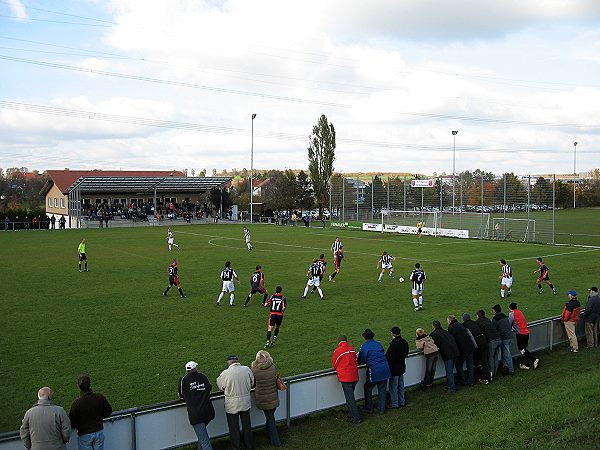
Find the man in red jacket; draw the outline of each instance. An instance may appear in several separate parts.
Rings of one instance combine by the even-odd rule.
[[[356,402],[354,394],[354,390],[359,378],[356,352],[352,346],[347,343],[347,337],[343,334],[339,339],[338,347],[334,351],[332,357],[332,364],[337,373],[338,379],[342,386],[343,391],[348,409],[349,414],[348,421],[355,424],[361,422],[360,414]]]
[[[568,302],[564,306],[561,317],[561,321],[564,325],[570,344],[569,350],[573,352],[578,352],[578,342],[576,332],[576,326],[580,316],[580,303],[577,299],[577,295],[576,291],[572,290],[568,292]]]

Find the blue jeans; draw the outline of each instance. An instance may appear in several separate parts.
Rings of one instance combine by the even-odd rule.
[[[99,431],[79,436],[78,437],[78,446],[79,450],[103,450],[104,446],[104,436],[103,429]]]
[[[467,385],[472,386],[474,383],[474,352],[469,353],[460,355],[456,360],[455,363],[457,373],[462,385]],[[467,366],[466,377],[463,369],[463,365],[466,361],[466,368]]]
[[[377,385],[378,391],[378,410],[381,412],[385,412],[385,408],[387,389],[387,380],[384,380],[376,382],[372,382],[367,380],[364,385],[365,409],[369,411],[373,411],[372,391],[374,386]]]
[[[511,349],[510,350],[512,339],[502,340],[501,349],[501,360],[503,365],[508,368],[509,373],[514,373],[514,369],[513,364]]]
[[[205,423],[199,423],[192,426],[198,438],[198,450],[212,450],[212,448],[210,440]]]
[[[404,383],[403,374],[398,376],[392,376],[389,381],[389,388],[391,400],[391,408],[397,408],[406,404],[404,392]]]
[[[454,359],[450,359],[445,361],[444,362],[446,373],[447,385],[448,391],[453,392],[457,391],[456,390],[454,374],[454,368],[455,364],[454,363]]]
[[[275,417],[275,412],[276,408],[271,409],[263,411],[265,416],[266,422],[266,426],[271,446],[281,446],[281,442],[278,434]]]
[[[435,376],[437,360],[438,360],[438,355],[437,353],[433,356],[426,356],[425,359],[426,365],[424,377],[423,381],[421,382],[421,386],[428,387],[432,386]]]
[[[359,411],[356,402],[354,393],[356,382],[339,382],[341,383],[347,406],[350,418],[355,421],[361,419]]]
[[[498,358],[500,354],[502,342],[500,339],[496,339],[490,342],[489,341],[488,350],[489,365],[490,371],[492,376],[495,377],[499,362]]]

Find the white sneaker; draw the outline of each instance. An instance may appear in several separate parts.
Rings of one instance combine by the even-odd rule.
[[[535,370],[536,369],[537,369],[539,365],[539,361],[540,361],[539,359],[535,359],[534,362],[533,366]]]
[[[531,368],[525,365],[521,364],[520,364],[519,368],[523,370],[528,370]]]

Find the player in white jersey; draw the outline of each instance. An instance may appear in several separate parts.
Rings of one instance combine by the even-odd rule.
[[[420,264],[416,262],[415,268],[410,274],[409,279],[413,282],[412,291],[412,298],[414,306],[414,310],[418,311],[423,309],[423,293],[424,283],[426,279],[426,275],[424,271],[420,269]]]
[[[501,259],[500,263],[502,267],[502,272],[499,278],[501,281],[501,291],[500,289],[501,298],[509,297],[512,293],[512,285],[513,281],[512,274],[512,270],[510,266],[505,259]]]
[[[307,275],[309,278],[304,290],[304,295],[300,298],[304,299],[306,298],[309,288],[315,286],[320,296],[321,300],[324,300],[324,295],[320,287],[321,276],[323,273],[323,267],[319,261],[319,260],[315,258],[307,273]]]
[[[244,232],[244,236],[246,245],[248,249],[249,250],[250,250],[254,247],[253,246],[251,242],[251,238],[249,230],[244,226],[243,230]]]
[[[167,235],[168,249],[170,251],[171,251],[173,246],[178,248],[179,250],[179,245],[175,243],[174,242],[174,235],[171,229],[168,229]]]
[[[217,305],[220,305],[220,302],[226,292],[230,292],[230,306],[234,306],[234,293],[235,289],[234,282],[234,278],[239,283],[240,281],[235,271],[231,266],[230,261],[226,261],[225,266],[220,275],[222,282],[222,290],[216,302]]]
[[[340,270],[342,261],[344,257],[344,248],[342,242],[337,236],[331,247],[333,255],[334,263],[334,272],[327,278],[331,282],[335,282],[334,279]]]
[[[381,284],[385,271],[385,270],[389,270],[389,277],[394,278],[394,274],[395,270],[391,261],[395,260],[395,257],[391,255],[386,251],[384,251],[377,264],[377,268],[381,270],[378,280]]]

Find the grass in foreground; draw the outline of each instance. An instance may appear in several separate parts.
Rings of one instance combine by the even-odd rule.
[[[386,345],[390,327],[398,324],[410,341],[416,327],[430,328],[433,319],[443,320],[450,313],[474,312],[483,307],[487,312],[499,299],[499,258],[507,258],[515,274],[514,294],[509,300],[517,302],[530,321],[559,314],[568,289],[584,290],[597,282],[600,270],[599,249],[568,248],[516,243],[390,236],[377,233],[254,225],[251,229],[255,250],[246,251],[240,225],[199,225],[174,228],[180,251],[167,252],[165,228],[113,229],[0,233],[0,272],[6,276],[5,290],[0,303],[0,405],[0,431],[16,430],[26,409],[33,403],[38,387],[49,384],[55,391],[57,403],[68,407],[78,392],[75,381],[80,372],[90,373],[95,389],[106,394],[116,410],[175,399],[177,382],[186,361],[194,359],[213,381],[224,367],[226,354],[236,353],[248,365],[264,343],[267,313],[256,296],[248,308],[241,307],[249,289],[249,277],[256,264],[262,264],[270,292],[280,283],[290,303],[280,336],[272,353],[284,376],[327,368],[339,333],[346,333],[354,345],[361,343],[360,333],[369,326]],[[323,251],[331,264],[330,247],[335,236],[340,234],[348,255],[336,283],[324,283],[325,301],[321,302],[316,295],[300,301],[309,263]],[[397,275],[406,277],[416,261],[420,261],[428,276],[425,293],[425,310],[415,314],[410,297],[410,285],[386,278],[377,284],[376,262],[384,249],[396,256]],[[229,258],[243,282],[236,286],[236,307],[214,305],[221,286],[218,273]],[[560,295],[538,294],[534,282],[535,256],[544,256]],[[172,289],[168,298],[161,296],[167,281],[166,268],[174,256],[178,258],[182,284],[188,298],[183,302]],[[78,273],[76,247],[82,236],[87,238],[91,273]]]
[[[551,352],[541,352],[536,355],[542,361],[538,370],[519,371],[513,376],[501,377],[492,384],[459,389],[456,394],[446,394],[439,383],[432,391],[409,390],[407,407],[397,410],[388,410],[384,416],[375,415],[363,417],[363,423],[356,425],[347,424],[345,408],[315,414],[292,422],[292,427],[278,426],[286,449],[348,449],[365,450],[388,449],[573,449],[598,449],[600,428],[600,386],[597,375],[600,370],[600,348],[592,350],[585,349],[574,355],[562,347]],[[267,436],[263,429],[254,433],[257,449],[269,448]],[[222,439],[214,443],[215,450],[228,448],[228,440]]]

